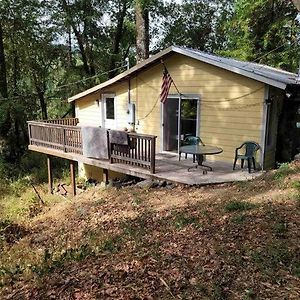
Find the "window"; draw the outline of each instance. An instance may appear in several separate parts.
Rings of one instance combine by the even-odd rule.
[[[106,119],[115,119],[115,111],[114,102],[114,98],[106,98]]]

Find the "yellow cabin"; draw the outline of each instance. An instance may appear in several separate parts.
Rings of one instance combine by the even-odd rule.
[[[155,154],[177,155],[184,139],[189,136],[199,136],[205,144],[222,149],[222,153],[206,156],[206,160],[216,165],[223,163],[228,165],[228,172],[231,170],[236,148],[246,141],[256,142],[260,147],[255,159],[262,170],[274,167],[276,161],[280,156],[284,159],[287,153],[293,156],[298,150],[298,142],[294,144],[297,133],[298,103],[297,92],[298,88],[297,75],[263,65],[239,61],[214,55],[191,49],[174,46],[164,50],[117,76],[105,82],[70,98],[68,102],[75,102],[76,122],[77,127],[89,126],[137,133],[156,137],[155,144]],[[90,177],[97,177],[102,174],[99,168],[129,174],[113,165],[109,167],[73,156],[67,159],[74,159],[80,163],[81,174]],[[161,102],[161,92],[163,73],[166,68],[173,81],[165,102]],[[194,171],[181,176],[202,177]],[[286,145],[292,140],[293,145],[278,147],[282,143],[288,139]],[[38,151],[34,143],[30,145],[33,150]],[[280,124],[284,124],[287,130],[280,129]],[[133,157],[130,162],[135,162]]]

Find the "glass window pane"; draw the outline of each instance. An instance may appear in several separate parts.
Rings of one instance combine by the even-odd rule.
[[[114,104],[114,98],[106,98],[106,119],[115,119]]]

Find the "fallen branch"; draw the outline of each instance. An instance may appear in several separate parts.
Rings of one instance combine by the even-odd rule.
[[[33,188],[39,200],[42,205],[45,205],[45,203],[41,197],[39,193],[33,184],[32,182],[31,185]]]
[[[172,292],[171,289],[163,278],[159,277],[160,280],[167,289],[171,296],[175,299],[176,299],[176,298]]]

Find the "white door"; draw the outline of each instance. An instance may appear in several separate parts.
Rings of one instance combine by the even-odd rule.
[[[116,99],[115,95],[109,94],[111,95],[105,94],[107,95],[103,95],[103,127],[109,129],[116,129]]]

